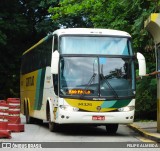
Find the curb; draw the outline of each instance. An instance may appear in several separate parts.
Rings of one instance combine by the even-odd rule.
[[[129,127],[137,132],[141,135],[147,138],[157,142],[159,143],[160,141],[160,137],[159,136],[155,136],[157,135],[153,133],[150,133],[142,129],[136,125],[134,124],[128,124],[128,128]]]

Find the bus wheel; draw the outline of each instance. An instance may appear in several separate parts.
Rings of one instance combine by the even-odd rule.
[[[118,128],[118,124],[107,124],[106,127],[107,134],[115,134],[117,132]]]
[[[56,124],[56,123],[51,121],[50,111],[48,112],[47,113],[47,118],[49,122],[49,129],[51,132],[55,132],[58,131],[58,124]]]
[[[29,112],[28,103],[26,103],[25,106],[25,110],[26,122],[27,124],[31,124],[34,123],[34,120],[31,116],[30,118]]]
[[[49,120],[49,129],[51,132],[55,132],[58,131],[58,124],[53,122],[50,122]]]

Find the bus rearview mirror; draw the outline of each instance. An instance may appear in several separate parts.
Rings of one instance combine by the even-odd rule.
[[[138,52],[137,55],[138,62],[139,68],[139,76],[145,76],[146,74],[146,63],[145,58],[142,54]]]
[[[56,49],[52,54],[51,67],[51,73],[54,74],[58,74],[58,70],[59,58],[59,53]]]

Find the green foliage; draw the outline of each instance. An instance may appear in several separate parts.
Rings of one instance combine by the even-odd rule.
[[[50,18],[50,14],[48,12],[48,8],[51,6],[57,5],[57,2],[53,0],[48,1],[44,0],[36,0],[32,1],[24,0],[2,0],[0,3],[0,59],[1,60],[0,67],[0,97],[4,98],[9,97],[13,97],[11,96],[18,97],[19,95],[19,73],[20,69],[21,59],[22,52],[23,52],[36,42],[46,35],[49,31],[53,31],[56,27],[56,23],[55,25]]]
[[[150,119],[156,120],[157,104],[157,83],[155,77],[154,79],[150,77],[145,77],[147,78],[143,78],[140,82],[137,83],[136,100],[136,119]]]
[[[52,13],[52,17],[53,21],[57,23],[61,27],[62,25],[68,27],[84,27],[105,28],[110,28],[115,29],[124,30],[128,32],[132,35],[133,39],[133,45],[135,49],[135,51],[143,51],[144,47],[145,47],[146,43],[144,43],[148,34],[144,29],[143,25],[144,21],[150,14],[152,12],[155,10],[155,2],[143,0],[130,0],[132,1],[124,0],[118,0],[120,1],[112,0],[78,0],[80,1],[74,0],[62,0],[64,1],[60,1],[59,5],[56,7],[50,7],[48,12]]]
[[[157,81],[156,76],[151,76],[153,77],[144,77],[140,80],[137,81],[136,86],[136,118],[151,119],[156,119],[157,103]],[[155,71],[155,67],[156,68],[154,63],[149,63],[151,62],[147,63],[147,73],[149,73]]]
[[[139,111],[147,111],[149,112],[150,110],[155,111],[156,109],[156,92],[157,94],[156,87],[156,79],[153,79],[149,77],[147,77],[143,78],[140,82],[137,82],[137,89],[136,96],[137,94],[136,100],[137,98],[136,106],[136,110]]]
[[[1,30],[0,32],[0,45],[5,45],[6,43],[7,36],[3,33],[2,32]]]

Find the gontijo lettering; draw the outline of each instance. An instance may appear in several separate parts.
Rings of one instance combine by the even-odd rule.
[[[26,78],[26,86],[33,86],[34,84],[34,76],[33,76]]]

